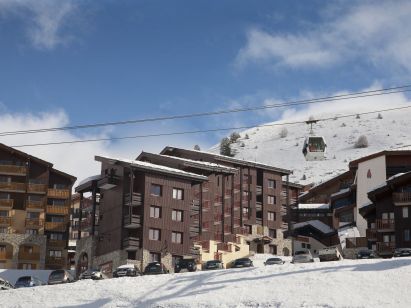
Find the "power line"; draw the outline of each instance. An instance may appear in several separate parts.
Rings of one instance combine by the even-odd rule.
[[[252,111],[256,111],[270,109],[288,107],[326,102],[360,98],[408,92],[411,91],[411,85],[404,85],[402,86],[359,92],[323,97],[312,99],[298,100],[280,104],[271,104],[262,106],[238,108],[211,112],[196,113],[148,118],[113,122],[109,122],[89,124],[62,127],[44,128],[29,130],[21,130],[0,132],[0,136],[8,136],[15,135],[39,133],[68,130],[92,128],[108,126],[112,126],[150,122],[201,117],[212,116],[233,113]]]
[[[28,144],[11,146],[15,148],[28,147],[41,146],[56,145],[69,144],[82,143],[93,142],[110,141],[130,139],[146,138],[166,136],[195,134],[211,132],[224,131],[243,129],[268,127],[293,125],[306,123],[305,119],[304,121],[285,122],[279,123],[275,123],[259,125],[248,126],[244,126],[225,128],[219,128],[203,130],[188,131],[176,132],[165,133],[151,134],[130,136],[101,138],[80,140],[53,142],[44,143]],[[358,115],[363,115],[407,109],[411,108],[411,104],[410,106],[406,106],[386,109],[377,110],[359,113],[330,117],[326,118],[316,119],[318,122],[323,121],[335,120],[337,118],[343,118],[352,117]]]

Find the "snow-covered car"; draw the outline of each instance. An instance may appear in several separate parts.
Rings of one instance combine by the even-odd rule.
[[[12,284],[6,280],[0,277],[0,290],[7,290],[12,289],[14,288]]]
[[[295,251],[294,255],[292,259],[291,263],[305,263],[314,262],[314,260],[312,256],[310,251],[307,249],[305,250],[301,250]]]
[[[113,277],[115,278],[122,277],[127,277],[125,276],[131,277],[140,276],[141,274],[135,267],[133,264],[125,264],[127,265],[122,265],[117,268],[113,273]]]
[[[365,259],[376,258],[377,256],[373,250],[367,249],[363,249],[359,251],[358,251],[356,255],[357,259]]]
[[[48,283],[49,285],[65,283],[70,283],[75,281],[74,277],[71,274],[71,273],[65,270],[55,270],[51,272],[48,279]]]
[[[264,263],[264,265],[281,265],[285,263],[285,261],[280,258],[276,257],[272,257],[274,258],[268,258]]]
[[[80,280],[85,279],[89,279],[98,280],[103,279],[103,275],[101,271],[97,269],[88,269],[80,274],[79,278]]]
[[[329,248],[324,248],[319,250],[318,254],[320,261],[320,262],[329,261],[335,261],[342,260],[342,256],[338,248],[334,247],[327,247]]]
[[[219,260],[208,260],[203,266],[203,270],[214,270],[223,269],[223,262]]]
[[[174,268],[174,272],[177,273],[178,273],[185,269],[190,272],[193,272],[197,270],[197,266],[195,260],[193,259],[181,259],[175,264]]]
[[[16,281],[15,286],[16,289],[19,288],[33,287],[45,285],[47,284],[45,283],[38,278],[34,276],[22,276]]]
[[[396,250],[395,248],[394,256],[397,257],[406,257],[411,256],[411,248],[397,248]]]
[[[247,258],[241,258],[237,259],[233,262],[231,267],[234,268],[251,267],[253,267],[253,261],[251,259]]]
[[[169,271],[162,263],[158,262],[151,262],[145,267],[143,275],[153,275],[164,274],[168,274],[169,272]]]

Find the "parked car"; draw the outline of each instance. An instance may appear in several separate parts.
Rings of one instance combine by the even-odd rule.
[[[334,247],[327,247],[329,248],[324,248],[319,250],[318,254],[319,256],[320,262],[329,261],[335,261],[342,260],[342,256],[338,248]]]
[[[103,279],[103,275],[101,271],[97,269],[88,269],[80,274],[79,278],[80,280],[85,279],[89,279],[98,280]]]
[[[16,281],[15,286],[16,290],[17,288],[32,287],[46,285],[46,283],[45,283],[36,277],[34,276],[22,276]]]
[[[247,258],[239,258],[241,259],[236,259],[232,264],[232,268],[252,267],[253,267],[253,263],[251,259]]]
[[[7,290],[12,289],[14,288],[12,284],[6,280],[0,277],[0,290]]]
[[[141,274],[135,267],[133,264],[127,264],[125,265],[120,266],[113,272],[113,276],[114,278],[123,277],[127,277],[125,276],[131,277],[140,276]]]
[[[151,262],[145,267],[143,275],[151,275],[164,274],[168,274],[169,272],[169,271],[162,263],[158,262]]]
[[[203,266],[203,270],[214,270],[223,269],[223,262],[219,260],[209,260],[211,261],[207,261]]]
[[[367,249],[363,249],[359,251],[358,251],[356,256],[358,260],[359,259],[365,259],[376,258],[377,256],[373,250]]]
[[[397,248],[396,250],[395,248],[394,256],[397,257],[404,257],[411,256],[411,248]]]
[[[175,273],[179,273],[180,271],[185,269],[190,272],[193,272],[197,270],[197,268],[196,261],[193,259],[181,259],[177,261],[174,267],[174,271]]]
[[[305,250],[301,250],[295,251],[294,255],[292,259],[291,263],[305,263],[314,262],[314,260],[310,251],[311,250],[306,249]]]
[[[70,283],[75,281],[74,277],[71,274],[71,273],[66,270],[55,270],[51,272],[48,279],[48,283],[49,285],[66,283]]]
[[[285,261],[281,260],[283,259],[276,257],[271,258],[267,259],[264,263],[264,265],[281,265],[285,263]]]

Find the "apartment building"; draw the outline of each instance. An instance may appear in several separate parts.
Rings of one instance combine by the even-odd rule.
[[[75,189],[80,195],[92,191],[100,195],[100,214],[99,235],[78,240],[76,259],[80,270],[88,266],[99,266],[108,274],[117,266],[126,262],[132,262],[142,269],[149,261],[160,261],[170,268],[177,259],[184,257],[197,257],[194,244],[208,250],[211,242],[217,243],[216,258],[219,251],[227,251],[232,243],[237,243],[239,234],[245,238],[252,251],[278,254],[291,253],[291,243],[283,238],[283,223],[284,207],[290,204],[283,196],[294,196],[301,187],[297,185],[287,190],[283,189],[282,176],[289,175],[289,171],[271,166],[222,156],[205,152],[186,150],[166,147],[163,154],[141,153],[136,160],[125,160],[96,156],[96,160],[102,163],[101,174],[84,183]]]
[[[67,248],[71,190],[76,178],[53,168],[52,164],[40,159],[0,143],[0,268],[13,269],[50,269],[67,268]]]
[[[360,213],[367,222],[367,238],[370,244],[370,248],[378,252],[379,255],[383,255],[391,256],[396,248],[411,248],[411,217],[410,213],[411,205],[411,172],[401,173],[388,179],[381,185],[373,189],[368,192],[368,197],[371,201],[360,209]]]

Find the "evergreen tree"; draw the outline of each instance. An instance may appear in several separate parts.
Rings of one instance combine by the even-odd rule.
[[[231,152],[231,147],[230,145],[231,143],[229,138],[226,137],[222,139],[220,143],[220,154],[226,156],[232,157],[233,155],[232,150]]]

